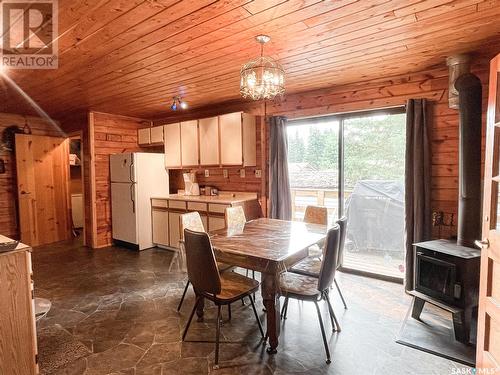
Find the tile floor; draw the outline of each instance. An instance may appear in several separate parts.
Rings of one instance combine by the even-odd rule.
[[[136,252],[116,247],[92,251],[72,242],[37,248],[33,255],[36,295],[51,299],[53,306],[49,314],[38,323],[38,334],[41,374],[104,374],[125,375],[208,374],[389,374],[451,374],[464,366],[395,343],[395,338],[410,301],[403,293],[401,285],[340,273],[339,280],[349,305],[348,311],[344,309],[338,296],[334,293],[334,307],[342,327],[342,333],[332,333],[325,305],[322,311],[332,353],[332,363],[327,366],[314,304],[290,301],[288,318],[283,326],[278,355],[269,356],[261,342],[251,308],[238,302],[233,305],[232,321],[223,323],[222,337],[227,343],[221,344],[221,368],[213,371],[214,345],[206,342],[192,342],[215,340],[215,310],[208,302],[204,322],[193,322],[187,338],[191,342],[181,342],[181,332],[194,301],[193,294],[190,290],[181,312],[175,310],[184,285],[185,275],[178,272],[169,274],[168,267],[173,253],[158,249]],[[265,320],[261,302],[257,296],[261,321]]]

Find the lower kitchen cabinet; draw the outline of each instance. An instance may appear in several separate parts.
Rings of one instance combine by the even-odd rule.
[[[212,231],[225,228],[225,219],[226,218],[222,217],[209,216],[208,221],[209,231]]]
[[[225,209],[232,206],[244,204],[240,199],[230,203],[226,201],[214,203],[212,198],[207,198],[207,201],[192,201],[180,199],[177,197],[174,199],[170,198],[154,198],[151,200],[152,208],[152,220],[153,244],[177,249],[181,238],[180,223],[180,216],[185,213],[190,212],[199,212],[205,231],[209,232],[225,228]],[[250,202],[258,198],[251,196],[246,199]]]
[[[183,213],[175,212],[169,212],[169,246],[174,248],[178,248],[179,246],[179,242],[181,238],[180,233],[180,215]]]
[[[169,213],[166,209],[162,209],[152,208],[152,223],[153,243],[159,245],[165,246],[169,246]]]

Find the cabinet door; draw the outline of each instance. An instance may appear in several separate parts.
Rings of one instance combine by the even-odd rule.
[[[244,113],[242,114],[243,140],[243,166],[256,166],[256,120],[255,116],[248,114]]]
[[[211,231],[212,231],[225,228],[225,221],[224,217],[219,217],[209,216],[208,221],[208,230]]]
[[[191,121],[181,122],[180,126],[181,128],[181,151],[182,155],[181,159],[183,167],[192,166],[199,166],[198,137],[198,120],[193,120]]]
[[[208,225],[208,217],[205,213],[205,215],[200,213],[201,218],[203,223],[203,226],[206,232],[210,231],[209,230]]]
[[[141,145],[149,145],[150,143],[150,128],[144,128],[142,129],[138,129],[138,144]]]
[[[152,127],[150,131],[150,143],[154,144],[161,143],[164,141],[163,132],[164,131],[163,126],[159,126],[155,127]]]
[[[169,245],[168,237],[169,229],[169,216],[168,211],[162,210],[152,209],[152,229],[153,243],[156,244],[167,246]]]
[[[179,248],[180,232],[180,221],[179,223],[181,213],[175,212],[169,212],[168,219],[169,223],[169,243],[170,247],[177,248]]]
[[[212,117],[199,120],[199,141],[200,161],[200,165],[220,165],[219,148],[219,128],[218,117]]]
[[[181,169],[181,146],[180,123],[175,123],[173,124],[168,124],[164,126],[165,166],[167,168],[174,168]]]
[[[243,163],[242,127],[242,123],[241,112],[238,112],[219,116],[220,137],[221,153],[221,165],[242,165]]]

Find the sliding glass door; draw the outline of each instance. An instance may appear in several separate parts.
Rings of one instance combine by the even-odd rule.
[[[339,157],[339,119],[333,119],[317,122],[313,120],[304,123],[300,122],[291,122],[288,128],[288,164],[290,177],[292,200],[292,216],[294,220],[302,220],[306,206],[313,205],[326,206],[328,210],[329,222],[334,222],[339,216]]]
[[[404,170],[405,148],[405,115],[402,109],[383,112],[368,112],[291,121],[288,128],[290,181],[292,190],[292,203],[295,220],[302,220],[304,210],[307,205],[320,205],[328,207],[330,224],[344,214],[348,219],[348,226],[343,267],[369,273],[402,278],[404,273]]]

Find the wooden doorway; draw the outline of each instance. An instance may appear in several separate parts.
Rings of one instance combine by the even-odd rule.
[[[496,373],[500,365],[500,198],[500,173],[499,169],[500,165],[500,53],[491,62],[490,71],[486,145],[484,187],[483,208],[481,271],[478,324],[477,355],[476,367],[485,373]]]
[[[22,242],[32,246],[37,246],[64,240],[71,238],[71,225],[68,181],[69,183],[69,140],[65,138],[16,134],[16,157],[20,228]]]
[[[84,148],[83,131],[76,131],[68,134],[69,139],[70,165],[70,173],[69,190],[71,205],[71,212],[73,233],[82,244],[82,245],[86,245],[86,232],[85,228],[86,224],[85,217],[85,201],[84,164]]]

